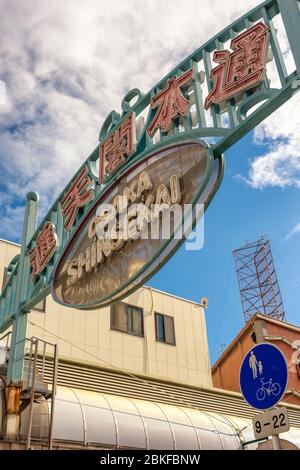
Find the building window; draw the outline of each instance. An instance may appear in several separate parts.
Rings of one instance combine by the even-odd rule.
[[[174,321],[173,317],[168,316],[157,313],[155,313],[156,336],[156,340],[162,342],[167,343],[165,344],[175,345],[175,338]]]
[[[143,315],[143,309],[138,307],[129,305],[124,303],[116,303],[111,308],[111,329],[122,332],[137,336],[144,336]]]

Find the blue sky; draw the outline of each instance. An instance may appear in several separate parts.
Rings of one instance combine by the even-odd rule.
[[[110,1],[92,0],[88,2],[31,0],[0,1],[3,40],[0,47],[0,237],[18,242],[20,238],[26,193],[33,190],[39,191],[42,217],[77,169],[97,145],[99,130],[111,109],[119,110],[125,92],[137,87],[146,92],[184,58],[213,35],[260,2],[256,0],[222,0],[222,9],[219,0],[145,0]],[[243,317],[231,251],[265,233],[270,238],[288,321],[299,324],[298,312],[300,280],[299,256],[300,224],[299,202],[300,180],[299,95],[298,95],[225,154],[227,166],[223,183],[205,216],[205,246],[200,252],[180,250],[173,258],[149,283],[154,287],[197,301],[204,296],[209,297],[210,304],[206,314],[209,341],[212,363],[216,359],[220,343],[228,344],[243,325]],[[289,46],[280,24],[275,24],[289,72],[295,69]],[[269,63],[268,75],[275,84],[276,78]]]
[[[263,189],[255,189],[241,181],[237,176],[247,174],[249,163],[259,151],[264,152],[265,148],[253,145],[253,133],[247,136],[226,153],[226,170],[223,182],[219,190],[205,215],[205,243],[203,249],[197,252],[187,251],[182,247],[176,254],[149,283],[152,286],[198,302],[204,296],[209,297],[209,307],[206,312],[209,346],[212,364],[217,358],[221,343],[228,345],[243,326],[244,321],[233,258],[232,251],[244,245],[246,241],[255,241],[262,233],[270,239],[276,268],[288,322],[300,325],[299,307],[300,299],[300,233],[287,240],[287,235],[299,219],[299,190],[293,187],[287,188],[270,187]]]

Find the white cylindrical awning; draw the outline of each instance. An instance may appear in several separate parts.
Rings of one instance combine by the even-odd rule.
[[[201,411],[196,409],[153,402],[64,387],[58,387],[56,399],[53,437],[54,441],[78,444],[82,446],[91,446],[111,448],[181,450],[237,450],[242,448],[242,443],[254,440],[251,421],[246,419]],[[41,405],[35,405],[32,438],[38,438],[47,437],[50,402],[45,402]],[[281,436],[299,446],[300,442],[300,429],[294,428],[294,430]],[[28,417],[28,407],[22,414],[21,435],[26,436]],[[256,448],[258,444],[253,444],[251,448]]]

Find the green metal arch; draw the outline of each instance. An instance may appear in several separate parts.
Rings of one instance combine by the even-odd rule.
[[[201,138],[212,142],[212,151],[215,158],[220,158],[225,151],[294,95],[296,91],[295,83],[300,77],[300,13],[298,0],[267,0],[238,19],[188,56],[156,84],[151,90],[144,94],[137,89],[131,90],[123,97],[120,114],[113,110],[107,117],[100,131],[100,141],[107,137],[129,112],[134,112],[139,119],[144,111],[147,115],[138,138],[137,151],[116,172],[108,177],[104,184],[99,184],[97,177],[97,168],[99,145],[92,152],[78,171],[87,165],[89,174],[94,183],[94,199],[78,215],[74,225],[68,233],[64,228],[61,210],[59,202],[66,189],[75,179],[77,172],[49,210],[40,226],[36,229],[38,202],[31,194],[27,202],[20,258],[13,259],[9,267],[9,279],[0,298],[0,333],[14,323],[14,342],[24,337],[24,328],[26,321],[21,320],[34,305],[50,293],[53,271],[59,257],[79,223],[110,183],[131,165],[147,153],[184,140]],[[268,78],[263,81],[258,93],[251,91],[245,92],[240,103],[230,100],[226,103],[227,108],[221,112],[219,105],[213,104],[208,114],[204,108],[202,78],[205,76],[209,92],[212,87],[210,73],[212,68],[211,53],[224,47],[224,43],[229,40],[258,21],[264,22],[268,27],[274,63],[280,80],[280,87],[271,89]],[[147,125],[155,112],[149,108],[151,98],[165,87],[167,80],[174,76],[179,77],[188,69],[193,69],[194,75],[191,90],[193,96],[194,116],[191,112],[179,122],[175,122],[169,133],[160,133],[158,142],[150,138],[147,133]],[[46,221],[50,221],[55,225],[59,242],[59,246],[53,258],[41,274],[35,281],[31,280],[28,252],[32,247],[39,232]],[[294,71],[289,76],[272,19],[281,15],[296,66]],[[261,105],[250,114],[251,109],[259,104]],[[11,376],[14,380],[17,375],[11,371]],[[134,98],[138,99],[132,106],[131,103]],[[199,75],[199,66],[203,69]],[[22,324],[19,331],[18,323]]]

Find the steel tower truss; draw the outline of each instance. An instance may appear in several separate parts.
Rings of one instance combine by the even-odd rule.
[[[269,240],[265,240],[261,237],[257,242],[249,244],[233,252],[241,299],[245,322],[247,322],[254,314],[259,313],[281,321],[285,321],[285,312],[278,281]]]

